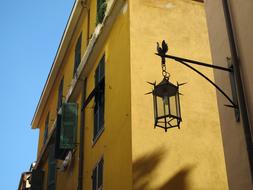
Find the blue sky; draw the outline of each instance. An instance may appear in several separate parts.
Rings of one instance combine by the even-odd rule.
[[[17,189],[21,173],[28,170],[32,162],[36,160],[37,148],[38,130],[32,130],[30,124],[50,69],[53,61],[72,7],[75,0],[46,0],[42,1],[34,0],[22,0],[6,1],[2,0],[0,3],[0,93],[0,103],[1,107],[0,112],[1,127],[0,140],[1,151],[0,156],[0,166],[1,172],[0,189],[13,190]]]

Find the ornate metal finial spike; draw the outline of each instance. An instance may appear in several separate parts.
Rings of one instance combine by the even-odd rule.
[[[177,81],[177,86],[182,86],[186,84],[188,83],[186,82],[182,83],[178,83]]]

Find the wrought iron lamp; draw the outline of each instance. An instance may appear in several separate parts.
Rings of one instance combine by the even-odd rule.
[[[163,79],[159,84],[148,82],[149,84],[153,85],[153,91],[146,94],[153,94],[154,116],[154,128],[158,127],[163,128],[166,133],[169,128],[173,128],[175,127],[180,128],[180,124],[182,120],[181,116],[180,105],[180,100],[179,96],[181,95],[178,87],[186,83],[174,85],[169,80],[170,74],[166,70],[166,58],[172,59],[179,63],[183,64],[201,76],[205,79],[219,91],[231,103],[225,106],[229,107],[234,108],[235,112],[236,120],[239,121],[239,109],[237,101],[236,88],[234,77],[233,67],[230,63],[229,68],[226,68],[201,62],[183,58],[167,55],[168,47],[164,39],[161,45],[161,48],[158,42],[157,45],[157,51],[156,55],[161,56],[161,63]],[[202,73],[190,65],[188,63],[203,66],[228,72],[229,72],[232,92],[233,97],[232,99],[217,85],[206,76]]]
[[[168,47],[164,40],[161,48],[157,42],[157,49],[158,53],[162,55],[162,61],[161,65],[162,69],[163,80],[158,84],[149,82],[149,84],[152,84],[154,88],[152,92],[148,93],[146,94],[148,94],[152,93],[153,97],[154,113],[154,120],[155,122],[153,126],[163,128],[167,133],[167,129],[176,127],[180,128],[180,122],[182,121],[181,116],[180,108],[179,89],[180,84],[175,85],[170,82],[169,81],[170,74],[166,71],[165,57],[167,50],[168,52]]]
[[[164,128],[167,133],[167,129],[171,128],[176,127],[180,128],[181,116],[179,94],[180,96],[179,89],[179,85],[175,85],[171,83],[170,83],[168,79],[164,78],[158,85],[154,84],[154,88],[152,92],[153,96],[154,110],[155,128],[156,127]]]

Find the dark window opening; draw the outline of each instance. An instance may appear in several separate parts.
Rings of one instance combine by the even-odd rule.
[[[75,103],[63,103],[62,106],[61,114],[57,114],[56,131],[56,137],[55,154],[55,158],[57,159],[64,160],[68,152],[68,151],[73,150],[76,146],[76,134],[78,117],[78,113],[77,104]]]
[[[50,190],[55,190],[56,188],[56,162],[54,152],[55,146],[53,143],[52,146],[51,144],[49,148],[48,161],[48,174],[47,189]]]
[[[58,112],[62,105],[63,95],[64,80],[64,78],[62,78],[62,79],[59,86],[58,91],[58,97],[57,108],[57,112]]]
[[[81,33],[77,41],[75,49],[75,56],[74,67],[73,76],[75,76],[77,71],[77,69],[81,61],[81,49],[82,37],[82,33]]]
[[[106,0],[97,0],[97,24],[102,23],[105,16],[106,8],[107,7]]]
[[[100,61],[95,73],[95,90],[96,88],[95,97],[94,118],[94,139],[92,140],[95,140],[104,127],[104,105],[105,101],[104,97],[105,79],[105,54]]]
[[[48,113],[46,118],[45,123],[44,135],[43,144],[45,144],[47,140],[48,136],[49,121],[50,114],[51,113]]]
[[[28,183],[29,184],[30,182],[31,187],[29,188],[25,188],[23,189],[32,190],[43,190],[44,173],[44,171],[40,169],[34,169],[31,171],[31,175],[30,173],[28,179],[27,177]],[[26,173],[25,175],[27,175]]]
[[[103,169],[104,161],[105,160],[101,159],[94,169],[92,175],[92,190],[100,190],[102,189],[103,181]]]

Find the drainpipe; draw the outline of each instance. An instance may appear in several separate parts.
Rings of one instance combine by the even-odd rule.
[[[246,142],[250,167],[251,173],[251,178],[253,181],[253,155],[252,136],[252,132],[249,120],[246,101],[245,99],[245,95],[240,71],[239,63],[240,63],[237,50],[236,48],[235,35],[233,29],[231,15],[229,7],[229,0],[222,0],[227,30],[228,35],[231,54],[231,58],[233,66],[234,71],[234,75],[236,83],[238,99],[239,106],[241,114]]]
[[[87,80],[86,78],[83,82],[82,80],[82,95],[81,106],[80,123],[80,128],[79,132],[80,136],[79,153],[79,159],[78,176],[78,185],[77,190],[82,190],[83,188],[83,177],[84,155],[84,141],[85,123],[85,109],[82,108],[85,101],[86,95],[86,88]]]
[[[81,105],[80,123],[80,128],[79,132],[80,136],[79,153],[79,157],[78,174],[78,183],[77,190],[83,190],[83,175],[84,157],[84,140],[85,134],[84,136],[85,128],[85,110],[83,109],[82,108],[85,101],[86,95],[86,88],[87,80],[85,77],[85,79],[81,81],[82,94]],[[82,7],[82,9],[84,8],[88,10],[87,8],[88,8],[87,4],[87,0],[80,0],[80,3]],[[81,17],[81,14],[80,15]]]

